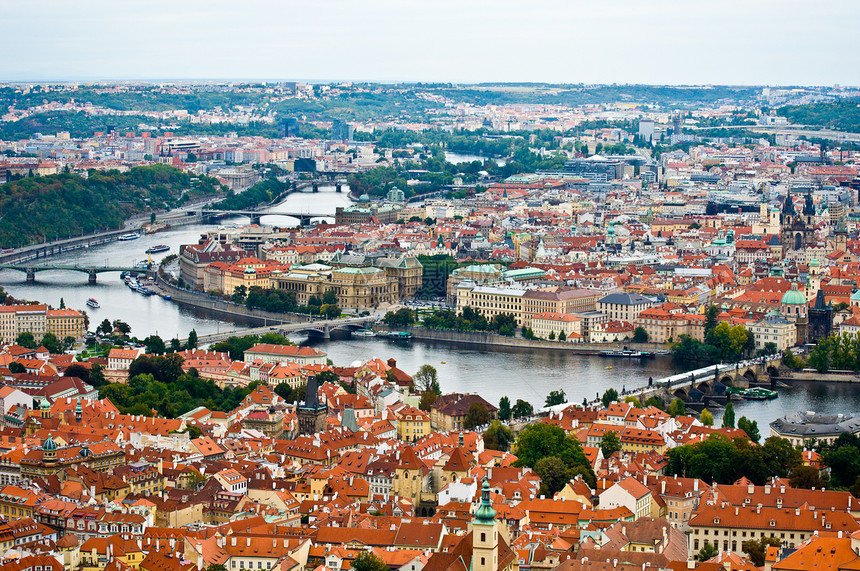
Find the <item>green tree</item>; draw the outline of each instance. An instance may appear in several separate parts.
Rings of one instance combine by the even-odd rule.
[[[340,307],[336,305],[329,304],[325,304],[320,307],[320,312],[328,319],[335,319],[340,316],[342,311]]]
[[[534,414],[534,410],[532,405],[528,402],[518,398],[512,409],[512,418],[520,418],[529,417]]]
[[[604,393],[601,399],[602,403],[603,403],[604,407],[608,407],[612,402],[618,401],[618,395],[617,391],[613,388],[608,388]]]
[[[490,414],[486,406],[478,402],[473,402],[469,408],[463,422],[463,427],[468,430],[480,426],[488,425],[490,421]]]
[[[425,391],[421,393],[421,397],[419,403],[419,409],[426,412],[431,410],[433,404],[437,399],[439,395],[435,391],[429,390],[431,391]]]
[[[61,297],[59,304],[59,309],[65,309],[66,307],[64,301],[65,300]]]
[[[353,559],[351,567],[354,571],[388,571],[388,567],[381,558],[370,551],[362,551]]]
[[[383,322],[390,327],[405,327],[413,325],[416,319],[416,313],[408,308],[402,308],[394,312],[387,312],[383,318]]]
[[[511,406],[509,398],[506,395],[500,398],[497,416],[502,421],[508,421],[511,417]]]
[[[670,404],[667,413],[674,417],[677,416],[682,416],[686,414],[685,405],[684,401],[680,399],[676,398]]]
[[[555,335],[554,331],[551,330],[548,336],[548,340],[555,340]]]
[[[633,342],[640,343],[644,343],[649,341],[649,335],[643,326],[637,326],[634,331]]]
[[[700,420],[704,426],[713,426],[714,420],[713,416],[707,409],[703,409],[700,415]]]
[[[63,352],[61,343],[55,334],[51,332],[46,332],[42,337],[40,345],[48,350],[52,354],[59,354]]]
[[[97,334],[105,336],[111,334],[113,330],[113,327],[108,319],[104,319],[97,328],[96,331]]]
[[[441,390],[438,378],[437,370],[432,365],[424,364],[419,369],[413,377],[413,382],[417,391],[422,393],[427,392],[432,392],[438,395],[441,394]]]
[[[742,549],[756,567],[763,567],[765,562],[766,553],[769,546],[780,547],[782,542],[779,538],[766,536],[757,540],[753,539],[742,542]]]
[[[566,401],[565,393],[563,389],[551,391],[545,400],[545,406],[549,407],[565,403]]]
[[[206,571],[227,571],[227,567],[222,564],[210,564],[206,569]]]
[[[621,450],[621,443],[618,434],[614,431],[607,431],[602,435],[600,442],[600,448],[603,454],[603,457],[607,459],[615,452]]]
[[[131,328],[129,324],[121,320],[115,320],[112,325],[114,330],[118,331],[123,335],[127,335],[131,333]]]
[[[497,420],[493,420],[483,435],[484,442],[484,446],[489,449],[501,451],[507,451],[509,446],[514,440],[512,430]]]
[[[744,416],[743,416],[738,420],[737,427],[744,431],[747,435],[753,442],[758,443],[760,439],[760,435],[759,430],[757,425],[757,421],[751,421]]]
[[[840,436],[840,438],[828,449],[823,452],[822,457],[823,463],[830,468],[830,476],[834,486],[843,488],[848,487],[855,483],[860,473],[860,450],[857,446]]]
[[[292,390],[291,386],[287,382],[278,383],[275,387],[273,391],[279,396],[287,402],[291,402]]]
[[[821,476],[821,472],[815,467],[803,465],[799,465],[794,467],[789,476],[789,483],[792,488],[819,489],[825,487],[829,487],[829,481],[825,481]]]
[[[13,374],[21,374],[26,373],[26,369],[23,364],[17,361],[10,362],[8,367],[10,372]]]
[[[718,548],[709,542],[707,540],[704,545],[696,555],[696,560],[700,562],[705,562],[718,555]]]
[[[146,353],[151,355],[162,354],[166,353],[166,347],[164,341],[157,335],[150,335],[143,341],[145,348]]]
[[[187,341],[185,345],[186,349],[192,350],[197,348],[198,344],[198,338],[196,330],[192,329],[188,335]]]
[[[24,331],[16,337],[16,343],[17,345],[31,349],[35,349],[37,346],[35,338],[32,332],[28,331]]]
[[[558,336],[558,340],[561,342],[565,342],[567,338],[567,337],[564,331],[560,331],[559,335]]]
[[[238,285],[240,286],[235,287],[232,295],[231,300],[235,303],[241,304],[244,303],[247,297],[247,287],[243,284]]]
[[[734,408],[732,402],[728,402],[724,410],[722,421],[722,428],[735,428],[735,415]]]
[[[569,470],[563,461],[559,458],[555,456],[543,457],[535,463],[534,470],[537,475],[541,478],[540,494],[548,497],[552,497],[565,486],[569,479]]]

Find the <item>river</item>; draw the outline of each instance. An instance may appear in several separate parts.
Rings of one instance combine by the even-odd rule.
[[[445,153],[445,160],[453,164],[459,164],[476,161],[483,162],[489,158],[487,157],[479,155],[465,154],[447,151]],[[507,160],[503,159],[494,159],[498,166],[505,166]]]
[[[296,341],[316,346],[326,351],[335,364],[344,365],[374,357],[383,359],[394,358],[401,369],[412,375],[425,363],[437,368],[443,391],[474,392],[495,403],[506,394],[512,402],[523,398],[539,408],[550,391],[563,389],[571,403],[591,399],[611,386],[618,390],[640,386],[650,377],[658,378],[675,372],[667,358],[640,361],[602,358],[562,352],[520,349],[502,350],[480,350],[443,343],[410,342],[406,345],[376,338],[325,340],[296,337]],[[182,307],[155,296],[145,298],[124,286],[116,273],[98,274],[98,284],[88,285],[86,273],[38,271],[35,283],[26,284],[24,272],[1,270],[0,284],[13,296],[59,306],[61,297],[69,308],[86,309],[93,329],[103,319],[127,321],[132,329],[132,334],[140,338],[156,333],[165,339],[185,337],[191,329],[204,334],[241,328],[243,324],[225,320],[206,311]],[[805,383],[780,390],[780,397],[773,401],[736,403],[736,413],[758,421],[762,434],[766,436],[768,422],[789,412],[811,410],[828,413],[860,411],[860,391],[857,386]],[[156,244],[169,244],[171,251],[152,256],[155,262],[179,249],[180,244],[194,243],[213,225],[191,225],[147,236],[128,242],[116,242],[50,257],[45,262],[52,264],[77,264],[85,267],[109,264],[132,264],[145,258],[144,250]],[[336,207],[350,204],[346,193],[336,193],[334,187],[321,187],[319,193],[294,193],[272,210],[276,212],[334,212]],[[262,217],[262,224],[294,225],[296,220],[274,215]],[[85,308],[85,302],[90,297],[96,298],[102,307],[96,309]],[[222,224],[247,224],[246,216],[224,220]],[[718,424],[722,415],[714,411]]]

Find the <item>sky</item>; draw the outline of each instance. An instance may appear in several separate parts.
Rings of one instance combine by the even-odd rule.
[[[4,55],[0,81],[168,79],[235,79],[239,80],[489,82],[801,85],[859,85],[860,66],[860,3],[856,0],[599,0],[396,0],[76,0],[0,0],[0,49]]]

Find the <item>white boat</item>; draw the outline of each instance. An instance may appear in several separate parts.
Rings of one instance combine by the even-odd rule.
[[[120,236],[118,239],[121,241],[128,241],[137,239],[141,236],[140,235],[136,233],[128,233],[130,234],[125,234]]]
[[[89,298],[86,303],[87,306],[93,308],[99,308],[100,306],[97,300],[93,298]]]
[[[352,333],[353,336],[364,337],[374,337],[377,335],[376,334],[373,330],[369,329],[361,329],[363,330],[358,330]]]

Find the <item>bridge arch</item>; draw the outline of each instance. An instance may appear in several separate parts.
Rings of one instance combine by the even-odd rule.
[[[756,382],[757,380],[757,376],[755,370],[751,368],[748,368],[743,374],[744,377],[750,382]]]
[[[680,387],[676,389],[675,389],[672,394],[676,397],[686,401],[689,398],[688,395],[687,389],[684,387]]]
[[[704,381],[695,386],[697,387],[696,388],[703,393],[707,394],[711,392],[712,388],[711,387],[710,381]]]
[[[779,376],[779,372],[777,367],[773,365],[769,365],[766,370],[768,375],[772,378],[777,377]]]
[[[724,385],[728,387],[734,386],[734,379],[733,377],[729,375],[724,375],[720,380],[720,382]]]

